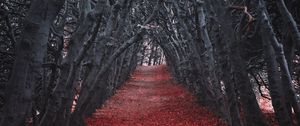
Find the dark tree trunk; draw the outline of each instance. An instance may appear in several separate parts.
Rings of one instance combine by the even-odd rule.
[[[24,124],[27,118],[30,114],[31,109],[33,101],[34,89],[37,80],[41,78],[41,73],[43,60],[46,54],[48,38],[50,28],[55,19],[55,18],[62,7],[64,3],[64,0],[60,1],[50,0],[37,0],[32,2],[30,9],[24,21],[24,29],[20,40],[17,44],[16,51],[16,60],[14,64],[13,70],[6,92],[6,97],[7,101],[5,105],[5,112],[4,117],[0,124],[4,126],[18,126]]]
[[[211,1],[207,1],[213,8],[218,17],[217,17],[221,25],[221,26],[223,37],[222,41],[229,44],[229,53],[230,63],[232,66],[233,77],[233,81],[238,85],[238,90],[240,91],[240,95],[243,109],[245,113],[246,125],[258,125],[263,126],[267,125],[264,120],[260,109],[258,104],[250,82],[250,80],[246,71],[246,67],[245,63],[239,54],[243,53],[238,49],[240,48],[238,44],[239,44],[234,35],[234,30],[232,24],[233,21],[230,12],[227,8],[225,7],[229,5],[225,2]]]
[[[270,40],[266,38],[265,37],[263,41],[264,43],[264,47],[267,65],[268,68],[267,69],[268,74],[269,86],[270,93],[272,100],[272,104],[275,111],[276,118],[277,118],[280,125],[283,126],[291,126],[292,124],[291,119],[288,112],[286,108],[284,95],[282,87],[280,84],[280,76],[278,71],[278,66],[276,62],[274,51],[269,41]],[[262,35],[266,34],[264,33],[266,32],[262,30]]]

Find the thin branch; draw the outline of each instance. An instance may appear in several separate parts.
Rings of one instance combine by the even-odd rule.
[[[247,27],[247,31],[251,30],[250,29],[249,25],[250,27],[250,23],[251,25],[253,23],[255,19],[250,13],[248,10],[248,7],[246,6],[231,6],[228,8],[238,10],[242,10],[248,17],[248,22],[246,26]]]
[[[258,88],[259,92],[263,98],[265,98],[269,100],[271,100],[271,98],[266,96],[263,92],[261,88],[262,88],[262,85],[261,84],[254,74],[253,71],[250,71],[250,75],[254,78],[255,82],[257,83],[259,87]]]

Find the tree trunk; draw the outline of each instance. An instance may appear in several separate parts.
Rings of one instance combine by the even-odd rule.
[[[4,118],[0,124],[4,126],[18,126],[24,124],[31,110],[33,98],[34,89],[36,81],[41,77],[41,73],[43,60],[46,54],[48,38],[50,27],[51,26],[64,3],[64,0],[59,1],[53,0],[37,0],[32,2],[29,12],[24,21],[24,30],[16,48],[16,61],[15,61],[11,77],[6,91],[6,95],[7,101],[5,105],[5,111]]]
[[[286,107],[284,95],[282,87],[280,84],[280,76],[278,71],[278,66],[276,62],[274,51],[269,41],[269,39],[265,38],[263,38],[265,54],[268,69],[267,67],[267,69],[269,84],[269,89],[272,100],[272,104],[275,112],[276,118],[277,118],[280,125],[283,126],[290,126],[292,125],[291,118],[289,115],[287,110]],[[264,37],[266,31],[262,30],[261,32],[263,36],[261,37]]]
[[[297,24],[292,15],[289,11],[285,4],[284,0],[276,0],[277,6],[281,14],[283,20],[287,26],[290,31],[291,35],[291,36],[293,39],[293,40],[297,46],[298,47],[300,47],[300,34],[299,30],[297,26]]]
[[[243,52],[240,52],[238,43],[234,35],[234,30],[232,24],[233,21],[230,12],[227,8],[225,7],[229,5],[225,2],[220,2],[215,0],[213,1],[207,1],[213,8],[218,17],[217,18],[220,22],[223,35],[223,37],[222,41],[229,44],[229,55],[231,66],[232,64],[233,79],[238,87],[238,89],[240,92],[241,101],[243,105],[243,109],[245,113],[246,125],[258,125],[263,126],[267,125],[265,121],[263,119],[262,113],[260,109],[258,104],[249,79],[246,70],[246,66],[240,55]]]

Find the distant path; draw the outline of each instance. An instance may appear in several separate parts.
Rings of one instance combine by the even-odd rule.
[[[138,67],[132,78],[122,87],[118,90],[116,94],[108,100],[103,108],[98,110],[91,118],[87,119],[89,126],[223,126],[222,121],[204,107],[201,106],[196,103],[196,98],[181,86],[173,83],[169,74],[167,71],[165,66],[154,66],[152,67]]]

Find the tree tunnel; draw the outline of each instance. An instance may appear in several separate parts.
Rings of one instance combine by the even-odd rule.
[[[136,55],[138,55],[138,60],[141,62],[137,63],[142,66],[153,66],[158,65],[165,64],[165,57],[163,51],[157,42],[154,42],[156,41],[151,38],[153,37],[146,37],[144,41],[142,43],[142,47],[140,48],[140,52]]]
[[[183,85],[198,99],[199,104],[208,108],[230,126],[266,126],[270,125],[291,126],[300,124],[299,88],[300,72],[300,57],[299,53],[300,37],[299,29],[300,15],[299,11],[300,1],[296,0],[0,0],[0,126],[19,126],[23,125],[42,126],[84,126],[86,118],[90,116],[106,102],[122,86],[131,78],[137,67],[142,66],[152,66],[165,64],[173,79],[177,83]],[[261,104],[261,99],[272,105],[270,113],[266,113]]]

